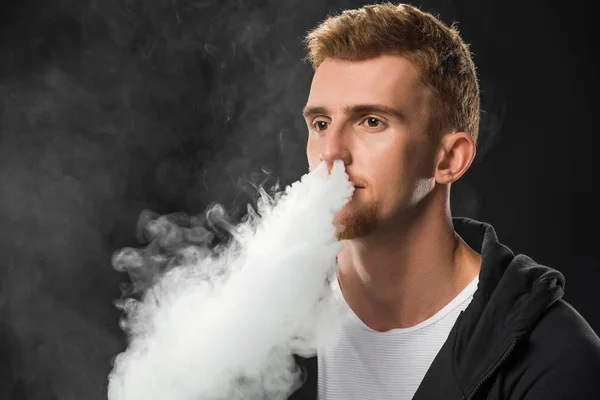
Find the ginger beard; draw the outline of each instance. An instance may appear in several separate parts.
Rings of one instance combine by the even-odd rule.
[[[347,240],[368,236],[376,229],[378,216],[379,204],[373,197],[372,188],[355,188],[351,201],[334,217],[334,223],[337,228],[336,234],[338,241]]]

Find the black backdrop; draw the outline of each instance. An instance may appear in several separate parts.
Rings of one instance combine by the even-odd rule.
[[[261,183],[266,171],[280,178],[282,185],[294,181],[308,169],[304,154],[305,128],[300,112],[308,92],[311,70],[302,60],[301,40],[305,32],[333,11],[367,4],[356,1],[286,0],[282,1],[100,0],[5,0],[0,7],[0,397],[11,399],[104,399],[111,358],[124,348],[124,340],[117,323],[119,315],[111,302],[120,296],[119,283],[128,278],[111,268],[110,255],[120,247],[136,244],[135,225],[141,211],[201,213],[212,202],[222,203],[235,218],[250,199],[247,182]],[[593,15],[589,7],[574,1],[560,3],[474,0],[413,3],[449,22],[457,21],[465,40],[471,43],[481,80],[483,107],[482,135],[476,162],[453,190],[453,213],[493,223],[502,242],[544,264],[558,269],[566,275],[566,297],[599,332],[600,314],[594,307],[600,301],[596,222],[599,216],[592,190],[597,181],[595,155],[598,79],[594,62]]]

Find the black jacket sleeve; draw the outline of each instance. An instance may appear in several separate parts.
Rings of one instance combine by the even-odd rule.
[[[524,400],[553,400],[600,399],[600,362],[589,358],[587,359],[583,358],[580,362],[575,364],[574,359],[569,361],[562,365],[555,365],[541,377],[532,384],[521,399]]]
[[[556,313],[555,323],[552,330],[543,330],[548,333],[542,338],[538,338],[532,343],[538,356],[536,362],[530,366],[533,371],[524,371],[530,378],[522,395],[517,397],[522,400],[553,400],[600,399],[600,340],[597,335],[583,318],[567,304],[563,303],[566,307]]]

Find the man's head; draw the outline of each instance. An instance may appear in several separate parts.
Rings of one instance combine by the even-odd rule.
[[[455,29],[447,26],[431,15],[410,6],[386,3],[350,10],[329,18],[307,35],[308,57],[316,71],[304,113],[309,130],[307,153],[309,164],[312,169],[322,160],[331,164],[335,158],[344,160],[350,178],[358,187],[353,198],[335,220],[345,228],[339,239],[349,239],[368,235],[377,228],[397,223],[420,209],[437,187],[445,190],[467,170],[474,156],[479,124],[479,92],[475,68],[468,49]]]

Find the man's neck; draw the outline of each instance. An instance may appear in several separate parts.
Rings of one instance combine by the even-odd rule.
[[[396,328],[404,328],[416,325],[432,316],[446,305],[464,289],[479,273],[481,261],[480,255],[470,248],[454,231],[449,208],[445,209],[430,204],[431,207],[411,222],[407,222],[393,232],[378,231],[368,237],[344,242],[344,248],[338,257],[338,280],[346,301],[354,312],[367,326],[376,331],[385,331]]]

